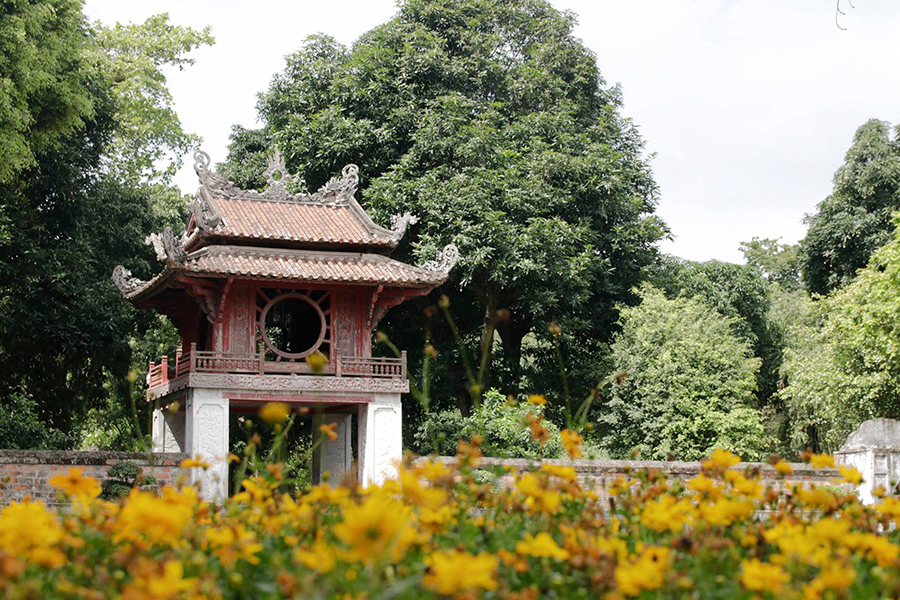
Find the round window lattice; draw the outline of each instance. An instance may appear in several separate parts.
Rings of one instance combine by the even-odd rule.
[[[269,350],[278,356],[287,359],[302,359],[317,351],[324,341],[327,330],[327,324],[325,315],[319,305],[307,295],[298,293],[285,293],[274,298],[267,303],[261,312],[259,322],[262,339]],[[291,299],[295,299],[303,301],[313,309],[319,320],[319,332],[315,342],[308,348],[300,352],[295,353],[287,352],[277,347],[271,339],[267,330],[267,321],[270,310],[279,303]],[[314,323],[309,323],[312,328]]]

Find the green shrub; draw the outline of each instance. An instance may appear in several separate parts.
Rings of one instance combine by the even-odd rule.
[[[107,479],[101,483],[102,492],[100,497],[105,500],[112,501],[130,493],[136,487],[143,489],[155,486],[157,482],[153,476],[144,475],[142,470],[134,461],[123,461],[111,466],[107,473]]]
[[[550,440],[545,446],[534,440],[527,426],[526,414],[540,415],[543,411],[541,406],[524,403],[511,404],[500,392],[492,389],[485,393],[480,406],[469,417],[464,417],[458,409],[447,410],[431,413],[419,427],[414,436],[417,447],[422,454],[455,455],[458,440],[467,440],[477,433],[485,438],[481,447],[485,456],[504,458],[561,458],[563,454],[558,427],[545,419],[543,424],[549,432]]]

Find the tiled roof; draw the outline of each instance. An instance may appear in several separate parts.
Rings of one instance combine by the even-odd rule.
[[[232,198],[213,198],[212,201],[222,218],[221,224],[207,232],[207,236],[223,239],[238,240],[261,240],[302,244],[322,244],[393,248],[397,243],[390,231],[373,223],[355,201],[346,204],[332,205],[283,200]],[[188,249],[197,248],[199,236],[188,242]]]
[[[238,277],[246,279],[279,280],[310,283],[364,284],[397,287],[430,288],[442,284],[447,278],[447,273],[405,264],[381,255],[364,253],[307,251],[218,245],[206,247],[188,254],[182,268],[168,268],[148,282],[144,282],[124,294],[130,299],[148,297],[165,288],[168,282],[182,273],[190,275],[213,277]]]

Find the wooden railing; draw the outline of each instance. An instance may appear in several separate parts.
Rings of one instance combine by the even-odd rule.
[[[402,351],[400,358],[362,357],[337,357],[335,372],[335,376],[352,376],[394,378],[405,378],[407,367],[406,351]]]
[[[152,388],[192,372],[260,374],[269,373],[312,373],[310,367],[304,362],[267,361],[263,350],[256,354],[198,351],[194,342],[186,353],[179,349],[175,356],[174,373],[169,373],[168,356],[163,356],[159,364],[151,361],[148,378],[148,386]],[[347,357],[337,356],[333,364],[326,367],[321,373],[344,377],[407,378],[407,356],[404,350],[399,358],[363,357]]]

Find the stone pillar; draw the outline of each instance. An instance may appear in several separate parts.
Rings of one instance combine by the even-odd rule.
[[[339,485],[352,466],[352,450],[351,445],[352,415],[344,413],[317,412],[314,416],[312,433],[315,441],[321,434],[319,430],[320,426],[335,423],[334,431],[338,438],[332,441],[329,437],[325,436],[313,455],[312,480],[314,484],[322,483],[324,474],[328,473],[328,483],[333,486]]]
[[[387,479],[397,478],[398,466],[402,458],[402,414],[400,394],[380,393],[374,395],[374,402],[359,406],[358,440],[358,464],[360,483],[365,486],[372,484],[381,484]]]
[[[869,420],[861,424],[859,428],[849,436],[843,446],[835,454],[836,464],[855,467],[862,473],[864,481],[857,489],[861,502],[872,505],[875,500],[873,492],[880,485],[889,493],[891,489],[891,483],[900,480],[900,420],[878,418]]]
[[[204,500],[220,502],[227,497],[229,485],[227,456],[229,451],[229,401],[223,395],[221,389],[207,388],[192,388],[189,394],[186,409],[186,452],[193,457],[197,455],[213,466],[206,470],[196,468],[191,470],[191,483],[198,483],[201,491],[200,495]]]
[[[186,412],[182,410],[173,412],[165,408],[153,410],[152,433],[152,452],[186,452],[185,427]]]

